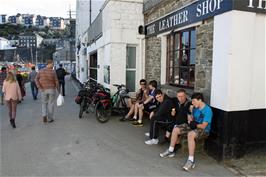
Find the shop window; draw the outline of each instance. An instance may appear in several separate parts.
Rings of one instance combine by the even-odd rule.
[[[193,88],[194,87],[195,79],[195,70],[196,48],[196,32],[194,28],[175,33],[171,33],[171,34],[167,36],[167,82],[172,85],[187,87]]]

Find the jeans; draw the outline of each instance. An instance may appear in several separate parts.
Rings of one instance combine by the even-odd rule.
[[[37,86],[35,82],[31,82],[30,84],[31,86],[31,90],[34,101],[35,100],[37,99],[38,91],[38,90]]]
[[[3,106],[4,102],[4,93],[2,91],[2,86],[0,86],[0,104],[2,104]]]
[[[54,118],[54,109],[55,101],[56,89],[47,89],[41,92],[42,109],[42,117],[47,116],[48,120],[53,120]]]

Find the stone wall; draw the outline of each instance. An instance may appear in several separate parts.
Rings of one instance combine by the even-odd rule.
[[[146,39],[146,47],[145,52],[146,50],[145,69],[145,77],[148,81],[152,80],[156,80],[159,84],[160,83],[161,67],[161,40],[155,36],[156,37],[151,37]]]
[[[146,39],[146,43],[145,66],[145,72],[146,72],[145,76],[148,81],[155,79],[156,80],[160,83],[161,67],[161,39],[156,37],[151,37]],[[144,18],[145,24],[146,24],[159,18],[181,7],[190,3],[195,0],[164,0],[156,6],[147,11],[144,12]]]
[[[195,84],[194,91],[201,92],[204,94],[205,99],[207,103],[210,103],[211,82],[212,70],[212,61],[213,39],[213,18],[204,21],[196,28],[197,38],[197,45],[196,66],[195,77],[196,79]],[[156,79],[160,84],[161,66],[161,42],[160,38],[155,37],[151,37],[146,39],[146,51],[145,66],[146,76],[145,74],[147,80]],[[144,14],[145,24],[153,21],[184,6],[189,4],[195,0],[165,0],[160,3],[149,10],[145,11]]]
[[[203,22],[203,24],[197,27],[196,34],[197,32],[197,42],[196,57],[195,76],[196,80],[194,90],[198,92],[202,92],[204,95],[205,99],[207,103],[210,103],[211,83],[212,71],[212,67],[213,55],[212,57],[213,51],[213,26],[214,22],[213,18],[212,18]]]

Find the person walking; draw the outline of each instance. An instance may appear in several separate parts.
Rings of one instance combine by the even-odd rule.
[[[50,58],[47,62],[47,67],[39,71],[36,77],[35,81],[38,88],[41,92],[42,108],[42,113],[43,121],[44,123],[49,122],[51,122],[50,123],[54,121],[54,106],[55,102],[56,90],[60,91],[59,90],[59,84],[58,79],[56,73],[53,69],[53,62]]]
[[[7,77],[4,81],[2,90],[4,94],[7,105],[9,112],[10,123],[13,128],[16,128],[15,120],[16,116],[17,103],[22,99],[20,88],[13,73],[12,72],[8,72]]]
[[[38,90],[35,80],[37,75],[37,72],[35,70],[35,66],[34,66],[30,69],[32,69],[31,73],[29,75],[29,79],[31,88],[32,94],[34,100],[37,100]]]
[[[7,76],[6,67],[2,67],[1,69],[0,78],[0,99],[1,105],[4,105],[4,95],[2,91],[3,85],[3,83]]]
[[[19,85],[22,97],[22,101],[23,99],[23,98],[26,94],[26,89],[24,84],[25,84],[23,77],[19,72],[17,75],[16,73],[16,78]]]
[[[62,96],[65,96],[65,76],[68,74],[63,67],[63,65],[61,64],[59,64],[59,68],[56,70],[57,78],[58,76],[60,91],[62,87]]]

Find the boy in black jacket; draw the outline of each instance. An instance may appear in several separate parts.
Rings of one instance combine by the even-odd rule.
[[[172,100],[167,96],[168,95],[163,94],[161,90],[157,90],[155,95],[156,100],[159,102],[159,106],[154,115],[151,119],[150,126],[150,133],[145,136],[149,135],[150,139],[146,141],[145,140],[145,144],[150,145],[154,144],[158,144],[159,140],[158,141],[159,126],[164,124],[167,125],[171,122],[173,121],[172,115],[171,114],[172,108],[174,108],[175,107]]]

